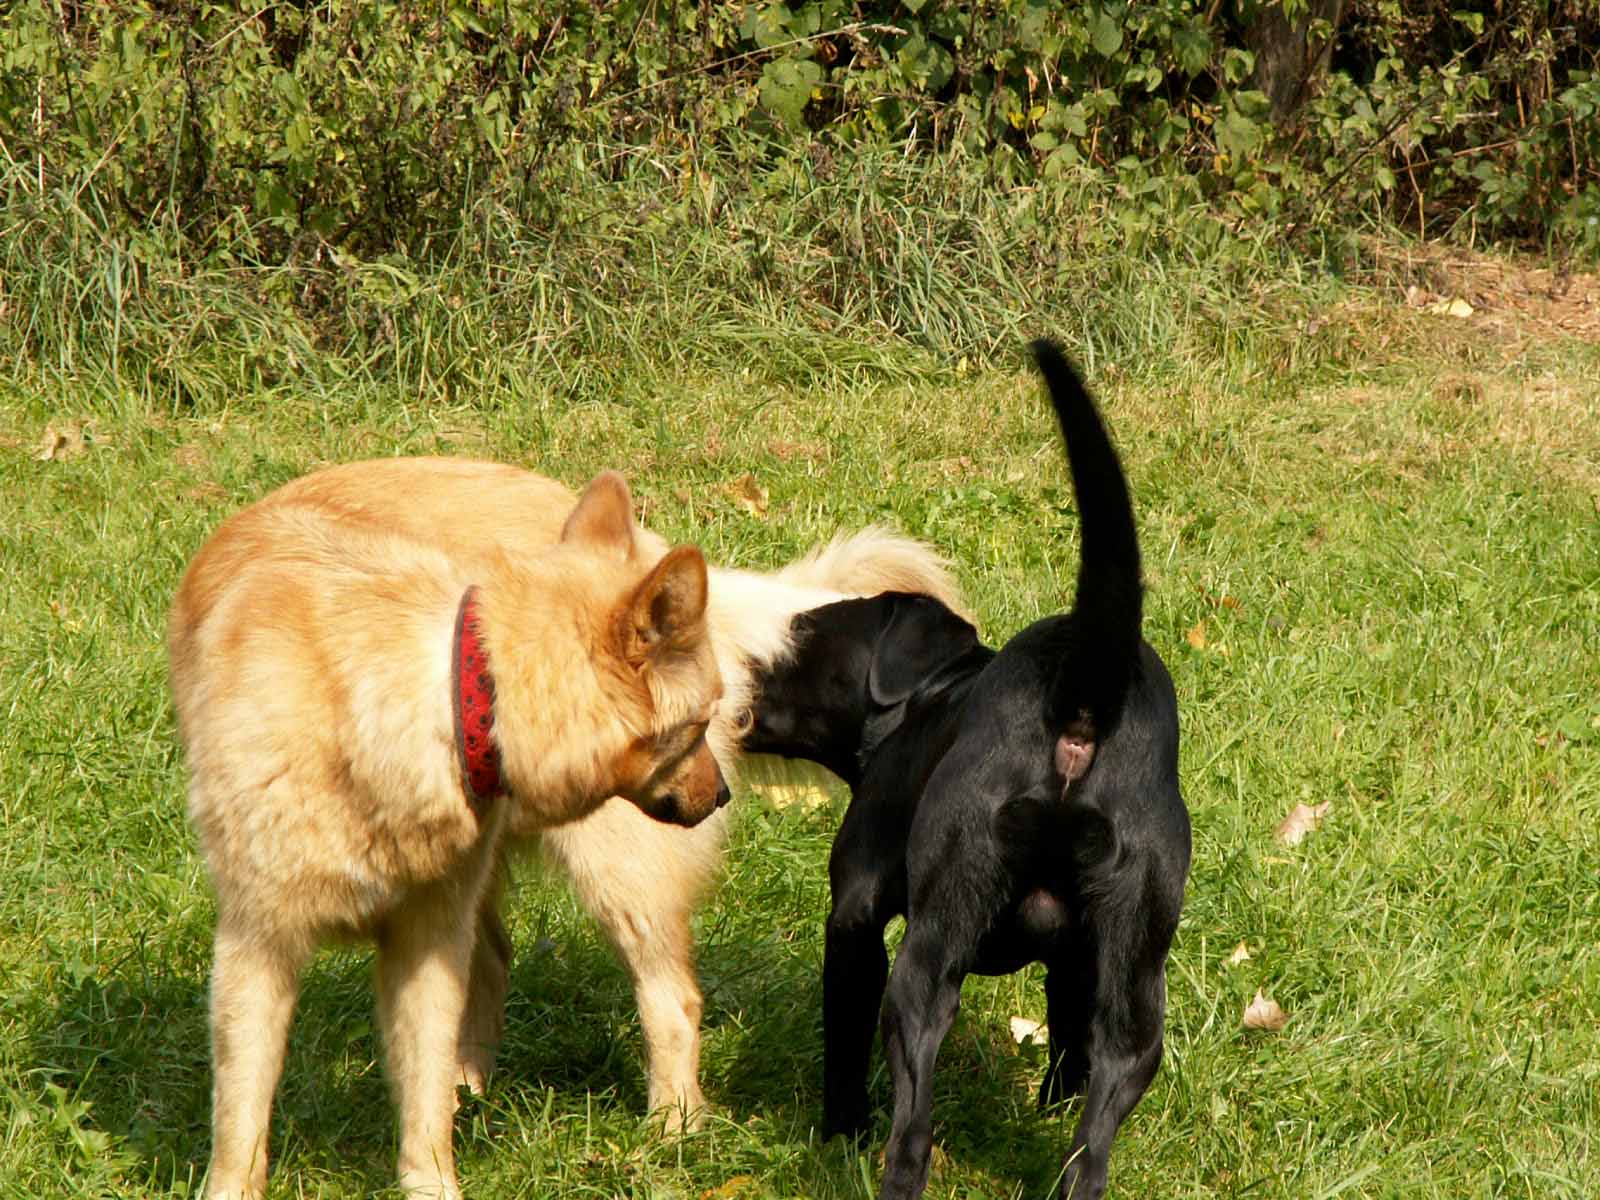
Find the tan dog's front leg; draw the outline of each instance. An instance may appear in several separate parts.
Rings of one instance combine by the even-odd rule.
[[[649,1108],[664,1117],[667,1131],[698,1127],[705,1105],[698,1081],[702,1000],[694,971],[690,923],[693,910],[719,860],[725,824],[715,817],[688,831],[650,820],[624,801],[613,798],[587,819],[546,831],[545,850],[565,867],[582,901],[622,959],[633,981],[646,1046]]]
[[[636,979],[635,990],[648,1057],[648,1104],[652,1113],[662,1115],[666,1132],[698,1129],[703,1121],[706,1103],[698,1082],[700,1051],[700,1024],[704,1002],[692,971],[679,970],[677,964],[664,964],[670,969],[650,972]]]
[[[407,901],[387,922],[379,939],[378,974],[379,1009],[400,1125],[399,1186],[410,1195],[448,1200],[461,1198],[454,1167],[452,1136],[456,1086],[463,1081],[459,1056],[459,1034],[467,1005],[468,983],[473,951],[475,908],[454,887],[427,888]]]
[[[686,910],[652,913],[647,921],[626,921],[621,929],[608,929],[632,976],[647,1055],[649,1111],[662,1117],[667,1132],[698,1128],[704,1115],[705,1101],[699,1085],[700,1029],[703,1001],[693,969],[689,914]]]
[[[272,1099],[282,1070],[288,1028],[295,1004],[299,973],[307,955],[274,944],[223,919],[216,932],[210,1003],[213,1050],[213,1146],[205,1193],[208,1200],[251,1200],[264,1194],[267,1175],[267,1147]]]

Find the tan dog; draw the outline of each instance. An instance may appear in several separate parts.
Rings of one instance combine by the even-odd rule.
[[[289,486],[226,521],[190,564],[170,615],[172,684],[191,771],[190,806],[216,890],[218,915],[211,999],[215,1079],[210,1197],[258,1196],[265,1188],[268,1121],[301,968],[319,943],[338,936],[377,940],[379,1009],[401,1129],[398,1171],[407,1190],[456,1197],[451,1128],[480,905],[493,883],[507,830],[524,834],[585,815],[612,795],[686,826],[708,816],[729,794],[704,736],[722,690],[706,624],[707,570],[698,550],[641,543],[621,476],[600,475],[567,514],[557,535],[538,537],[536,550],[456,536],[474,517],[516,527],[524,518],[515,501],[481,493],[480,506],[444,526],[393,517],[394,504],[425,488],[437,465],[397,459],[347,477],[362,484],[341,497],[319,489],[316,475]]]

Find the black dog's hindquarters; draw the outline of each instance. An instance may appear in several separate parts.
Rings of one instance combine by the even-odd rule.
[[[796,656],[766,674],[746,748],[821,761],[852,785],[852,802],[834,842],[824,975],[825,1131],[858,1134],[868,1125],[867,1063],[879,1009],[896,1099],[881,1196],[915,1198],[925,1186],[931,1147],[931,1082],[935,1057],[955,1015],[965,975],[1008,973],[1036,960],[1045,964],[1051,1051],[1041,1104],[1084,1094],[1083,1113],[1063,1172],[1062,1197],[1099,1197],[1105,1189],[1110,1142],[1159,1066],[1165,1001],[1164,962],[1178,919],[1189,859],[1189,825],[1177,784],[1177,710],[1171,682],[1158,657],[1140,638],[1139,560],[1131,508],[1119,465],[1090,399],[1054,346],[1035,346],[1067,445],[1084,532],[1074,611],[1036,622],[997,653],[979,644],[970,625],[927,596],[889,595],[837,603],[799,617]],[[907,932],[890,973],[882,939],[887,922],[904,913]]]

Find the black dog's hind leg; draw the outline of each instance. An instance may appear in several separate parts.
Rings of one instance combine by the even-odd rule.
[[[1177,917],[1175,904],[1168,920],[1162,903],[1151,894],[1141,906],[1130,903],[1130,896],[1113,893],[1096,899],[1087,912],[1094,965],[1092,1005],[1083,1046],[1087,1064],[1087,1078],[1081,1117],[1067,1156],[1059,1194],[1062,1200],[1100,1200],[1106,1188],[1110,1147],[1115,1133],[1149,1086],[1161,1062],[1166,991],[1164,964]]]
[[[833,881],[833,904],[827,921],[824,969],[824,1136],[857,1136],[867,1129],[869,1112],[867,1083],[872,1045],[889,968],[883,933],[889,919],[903,909],[904,881],[883,879],[867,864],[852,861],[843,836],[836,843],[830,871]]]
[[[1044,985],[1046,997],[1049,1050],[1047,1071],[1040,1090],[1039,1103],[1041,1108],[1062,1103],[1085,1090],[1089,1070],[1088,1043],[1095,990],[1094,961],[1088,947],[1078,945],[1071,951],[1053,956],[1048,962]]]
[[[893,1125],[886,1149],[880,1200],[910,1200],[921,1195],[926,1183],[932,1149],[931,1112],[934,1067],[937,1053],[956,1016],[966,965],[951,961],[952,938],[933,921],[909,924],[890,978],[883,1022],[885,1049],[894,1083]]]

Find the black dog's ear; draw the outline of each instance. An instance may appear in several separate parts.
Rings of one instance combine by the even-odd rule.
[[[920,683],[973,649],[978,641],[975,628],[934,598],[915,594],[893,594],[883,597],[890,605],[889,615],[875,643],[868,676],[868,693],[875,703],[888,708],[903,701],[911,695]]]

